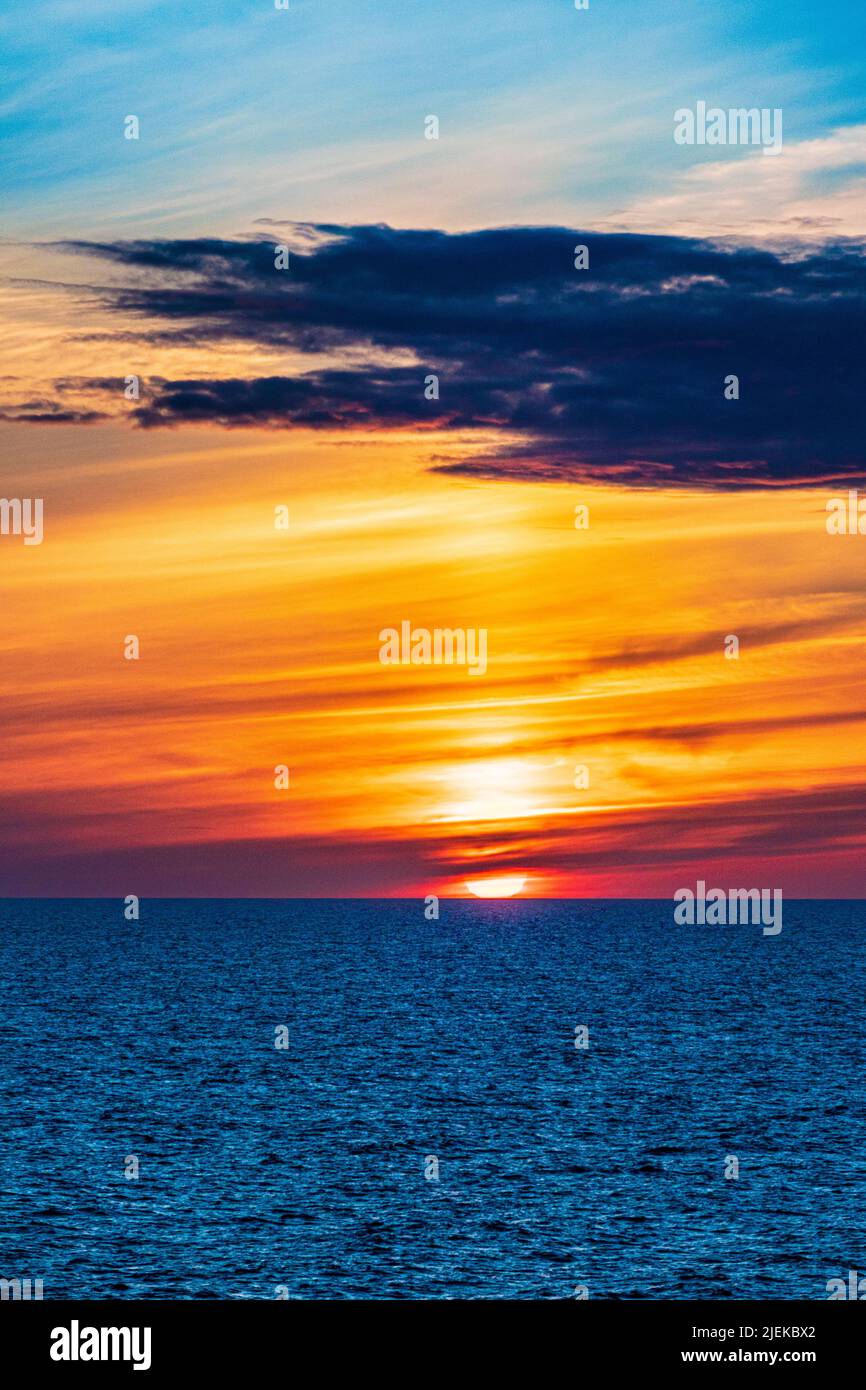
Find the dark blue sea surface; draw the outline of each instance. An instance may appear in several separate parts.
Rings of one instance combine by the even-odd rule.
[[[671,902],[442,902],[439,921],[426,921],[422,901],[142,901],[140,922],[126,922],[120,901],[0,903],[0,1277],[44,1278],[45,1298],[307,1298],[569,1298],[583,1284],[591,1298],[827,1298],[827,1281],[866,1268],[864,904],[785,903],[783,933],[766,938],[756,926],[676,927]],[[575,1049],[575,1027],[589,1028],[589,1048]],[[737,1180],[723,1176],[729,1155],[740,1161]],[[124,1176],[131,1155],[140,1161],[138,1181]],[[288,1048],[274,1046],[278,1026],[288,1027]]]

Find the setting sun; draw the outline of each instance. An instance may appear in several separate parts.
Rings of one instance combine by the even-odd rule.
[[[510,875],[477,880],[467,881],[466,887],[473,896],[480,898],[506,898],[515,896],[522,891],[526,883],[526,875]]]

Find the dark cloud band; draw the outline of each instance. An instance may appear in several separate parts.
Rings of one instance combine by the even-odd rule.
[[[126,271],[124,283],[95,290],[108,309],[139,319],[156,344],[174,331],[186,345],[230,342],[309,355],[310,369],[290,378],[151,380],[134,417],[144,427],[213,422],[218,425],[346,430],[443,429],[484,432],[476,448],[441,452],[434,467],[478,476],[599,481],[655,486],[768,486],[866,477],[862,439],[863,357],[861,342],[866,293],[866,254],[858,243],[831,245],[795,255],[684,238],[580,232],[559,228],[511,228],[456,234],[375,226],[293,226],[289,270],[276,270],[273,240],[196,240],[65,244],[66,249],[108,260]],[[425,400],[424,379],[430,372],[439,376],[439,399]],[[731,374],[739,378],[739,400],[725,399],[724,382]],[[574,248],[589,247],[589,269],[574,269]],[[347,365],[321,368],[321,353]]]

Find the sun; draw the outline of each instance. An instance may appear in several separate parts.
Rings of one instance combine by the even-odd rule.
[[[465,822],[526,819],[534,815],[538,802],[537,771],[521,759],[513,757],[494,757],[474,760],[443,770],[443,799],[436,818],[444,821]]]
[[[510,898],[520,893],[526,884],[526,875],[508,875],[467,881],[465,886],[473,896],[480,898]]]

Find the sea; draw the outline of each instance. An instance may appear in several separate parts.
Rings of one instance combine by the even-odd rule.
[[[3,901],[0,914],[0,1278],[42,1279],[45,1299],[827,1299],[829,1282],[866,1269],[866,1044],[864,903],[785,901],[783,931],[770,937],[758,926],[676,926],[671,901],[440,901],[437,920],[421,900],[141,900],[139,921],[125,920],[123,900]]]

